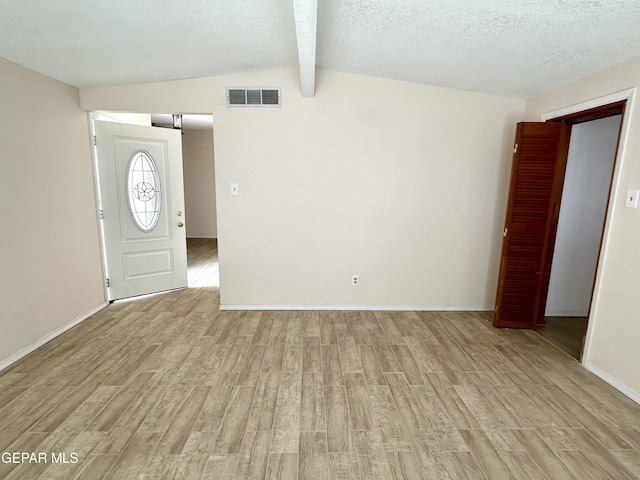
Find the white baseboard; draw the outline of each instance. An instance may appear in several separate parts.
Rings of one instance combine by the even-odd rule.
[[[55,338],[93,315],[107,306],[109,302],[104,302],[73,320],[69,323],[51,332],[40,339],[36,342],[22,349],[6,359],[0,361],[0,371],[5,369],[22,358]]]
[[[189,235],[188,234],[187,239],[193,238],[194,239],[216,239],[218,238],[214,236],[202,235]]]
[[[368,311],[493,311],[493,307],[485,305],[481,306],[420,306],[394,305],[233,305],[225,304],[220,306],[220,310],[236,310],[295,311],[335,311],[346,310],[351,311],[355,310]]]
[[[638,392],[624,384],[614,377],[589,363],[585,363],[585,368],[596,375],[609,384],[634,401],[640,405],[640,392]]]

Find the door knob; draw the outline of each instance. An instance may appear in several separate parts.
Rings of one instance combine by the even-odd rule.
[[[178,222],[177,226],[180,228],[184,227],[184,223],[182,222]]]
[[[180,209],[177,213],[177,217],[178,215],[179,217],[183,215],[183,211],[181,210]]]

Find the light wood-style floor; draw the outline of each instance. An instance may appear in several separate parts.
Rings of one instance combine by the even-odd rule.
[[[584,369],[579,364],[530,331],[493,329],[487,313],[345,312],[219,312],[215,265],[207,260],[215,246],[206,241],[190,242],[191,284],[198,287],[111,305],[0,374],[0,452],[76,452],[78,464],[0,464],[0,478],[17,479],[315,479],[629,479],[640,478],[640,407]]]

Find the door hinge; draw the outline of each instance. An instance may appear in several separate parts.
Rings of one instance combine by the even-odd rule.
[[[103,210],[101,210],[103,209],[99,210],[99,217],[100,219],[104,219]]]
[[[95,134],[93,137],[93,145],[96,146],[97,146],[97,140]]]
[[[108,278],[106,280],[106,285],[108,289],[110,286],[110,282]]]
[[[517,153],[518,146],[517,142],[514,147],[513,153],[515,153],[513,154]],[[95,137],[94,138],[95,140]]]
[[[508,232],[508,228],[505,227],[503,231],[503,237],[506,237]]]

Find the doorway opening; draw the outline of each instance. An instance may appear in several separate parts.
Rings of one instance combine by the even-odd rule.
[[[182,122],[180,136],[172,122],[173,114],[161,115],[138,113],[103,111],[89,112],[93,142],[94,170],[96,189],[96,198],[99,205],[103,267],[105,274],[105,296],[109,299],[126,298],[147,293],[165,291],[173,288],[160,288],[153,283],[165,273],[169,268],[184,271],[184,283],[180,288],[208,286],[219,290],[217,243],[217,225],[215,195],[215,171],[213,147],[213,118],[211,114],[193,115],[180,115]],[[113,293],[114,280],[109,278],[112,272],[119,273],[113,268],[109,268],[109,258],[118,257],[107,253],[102,207],[103,198],[106,191],[102,185],[98,158],[107,156],[96,152],[96,123],[109,124],[121,124],[123,128],[139,129],[127,136],[123,132],[118,133],[123,138],[137,139],[147,134],[153,136],[153,131],[161,132],[165,129],[149,127],[166,127],[173,130],[171,137],[177,137],[175,144],[159,142],[170,151],[173,164],[161,183],[163,200],[171,185],[180,185],[180,194],[177,198],[172,190],[171,197],[182,199],[171,202],[168,196],[164,208],[164,216],[178,215],[173,221],[169,222],[166,231],[152,232],[151,236],[162,240],[177,241],[182,238],[182,255],[166,254],[168,267],[163,270],[158,268],[145,275],[138,275],[141,288],[132,295]],[[195,257],[201,257],[203,251],[208,252],[207,268],[193,266]],[[128,270],[122,279],[130,282],[132,276]],[[110,217],[128,217],[123,214]],[[184,260],[184,270],[179,266]],[[107,145],[110,141],[98,142]],[[195,264],[202,263],[196,258]],[[114,234],[111,238],[120,237]],[[215,264],[211,266],[211,258]],[[187,259],[190,263],[187,269]]]
[[[570,125],[570,139],[553,254],[543,322],[535,331],[543,337],[574,358],[580,360],[587,331],[589,311],[593,294],[597,267],[601,249],[608,203],[610,196],[625,103],[622,101],[566,116],[555,118],[549,121],[561,121]]]
[[[543,115],[540,122],[520,122],[517,126],[511,179],[503,239],[494,321],[495,327],[541,329],[556,314],[586,319],[586,335],[582,326],[574,335],[578,346],[572,354],[577,357],[587,359],[593,327],[589,321],[597,307],[602,265],[601,259],[607,251],[609,222],[618,186],[619,171],[630,123],[624,113],[628,101],[633,102],[635,88]],[[548,296],[559,288],[550,285],[552,267],[562,201],[568,204],[578,203],[572,214],[570,208],[564,216],[569,218],[569,223],[579,216],[599,216],[598,226],[590,234],[590,263],[583,259],[580,263],[589,263],[589,273],[580,273],[584,303],[574,311],[565,306],[565,310],[547,311]],[[576,146],[581,128],[597,127],[596,121],[609,124],[607,163],[598,181],[600,194],[599,215],[593,215],[594,207],[586,207],[586,199],[579,196],[572,200],[563,199],[570,141]],[[567,183],[587,183],[590,195],[593,181],[587,174],[582,180]],[[570,248],[564,250],[572,254],[580,250],[568,242]],[[593,132],[581,135],[592,141]],[[570,257],[566,264],[579,263]],[[562,271],[559,263],[555,269]],[[576,135],[571,139],[572,129]],[[592,146],[582,150],[596,149]],[[574,288],[575,281],[569,287]]]
[[[188,264],[188,287],[198,286],[219,287],[218,262],[218,243],[215,174],[213,116],[209,114],[183,114],[181,116],[183,170]],[[174,129],[173,114],[151,114],[151,126]],[[201,262],[200,258],[208,258],[206,263]]]

